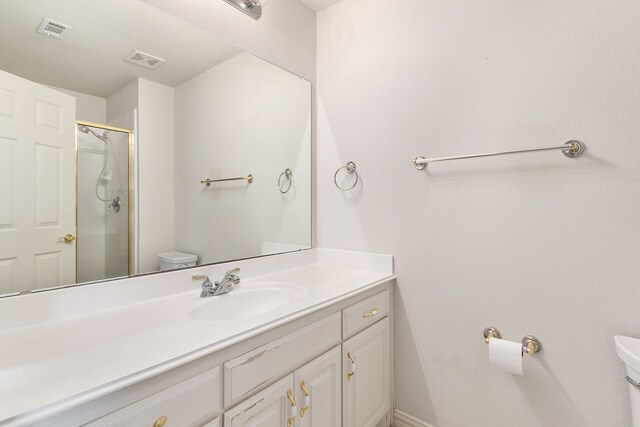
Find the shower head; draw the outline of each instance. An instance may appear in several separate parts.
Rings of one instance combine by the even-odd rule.
[[[90,133],[92,134],[97,138],[105,142],[108,138],[108,134],[110,132],[106,129],[102,135],[101,135],[96,132],[87,126],[85,125],[78,125],[78,130],[86,134]]]

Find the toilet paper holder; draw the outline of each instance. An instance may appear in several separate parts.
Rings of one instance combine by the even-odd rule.
[[[535,337],[531,335],[526,335],[521,339],[522,346],[522,350],[523,354],[533,355],[541,350],[542,346],[541,341]],[[491,338],[495,338],[502,339],[502,335],[498,329],[494,327],[486,327],[483,333],[486,343],[488,344]]]

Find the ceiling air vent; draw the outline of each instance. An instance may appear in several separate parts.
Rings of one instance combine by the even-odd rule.
[[[166,61],[163,59],[158,57],[136,50],[135,50],[130,54],[128,55],[126,59],[128,62],[148,68],[155,69],[161,65]]]
[[[62,39],[63,34],[68,30],[72,28],[71,26],[54,21],[45,17],[37,30],[37,32],[46,36],[51,37],[58,39]]]

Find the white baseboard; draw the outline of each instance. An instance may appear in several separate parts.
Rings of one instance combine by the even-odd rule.
[[[398,410],[394,410],[394,427],[435,427],[423,421],[417,419],[403,412]]]

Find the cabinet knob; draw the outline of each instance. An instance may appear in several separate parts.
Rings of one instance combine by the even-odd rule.
[[[153,427],[161,427],[165,426],[168,420],[169,419],[165,416],[161,416],[153,423]]]

